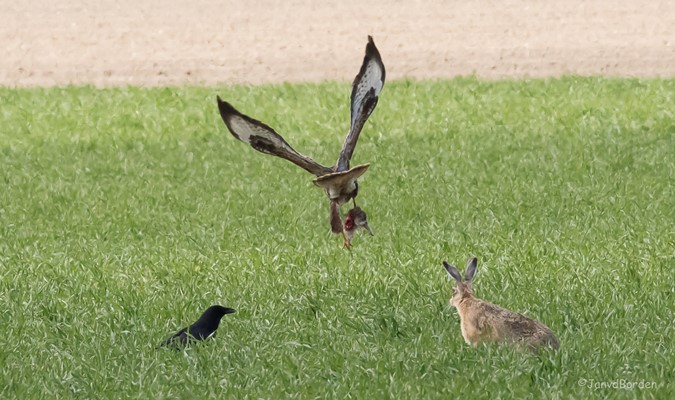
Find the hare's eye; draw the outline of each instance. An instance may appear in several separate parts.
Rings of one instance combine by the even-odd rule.
[[[457,288],[455,288],[457,287],[453,288],[452,293],[453,296],[457,294]]]

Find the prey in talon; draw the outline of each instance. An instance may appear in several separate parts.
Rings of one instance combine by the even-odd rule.
[[[351,248],[351,242],[358,229],[361,228],[367,230],[370,235],[373,236],[373,233],[368,224],[367,218],[366,214],[360,207],[356,206],[349,210],[345,218],[343,234],[344,242],[343,246],[348,249]]]

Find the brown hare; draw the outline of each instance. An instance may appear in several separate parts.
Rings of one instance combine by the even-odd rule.
[[[521,314],[510,311],[493,304],[484,301],[475,297],[472,288],[472,280],[476,272],[477,258],[473,258],[468,261],[464,278],[460,274],[457,268],[443,260],[443,264],[448,273],[457,283],[454,288],[450,304],[456,308],[460,317],[462,335],[467,343],[475,347],[482,342],[493,342],[512,343],[526,346],[533,351],[543,347],[559,348],[558,340],[550,329],[542,323],[528,318]]]

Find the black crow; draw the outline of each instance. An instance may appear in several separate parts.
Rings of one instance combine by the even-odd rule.
[[[164,341],[160,346],[165,347],[179,348],[184,347],[192,342],[201,341],[209,338],[215,336],[222,317],[227,314],[235,313],[235,309],[223,307],[219,305],[213,305],[206,310],[196,322],[188,327],[182,329]]]

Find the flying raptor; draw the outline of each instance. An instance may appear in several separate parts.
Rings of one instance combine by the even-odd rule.
[[[335,165],[327,167],[298,152],[281,136],[270,127],[262,122],[240,113],[229,103],[218,97],[218,106],[222,119],[233,136],[258,151],[285,159],[315,175],[314,183],[325,190],[330,202],[330,222],[332,233],[343,235],[345,247],[350,247],[355,228],[365,228],[372,234],[368,225],[365,212],[358,208],[359,217],[347,234],[340,215],[340,206],[352,200],[355,207],[350,212],[357,208],[355,200],[359,189],[357,179],[368,170],[369,164],[363,164],[350,168],[350,162],[360,134],[368,118],[375,108],[381,91],[385,82],[385,68],[378,51],[371,36],[368,36],[365,55],[361,68],[353,82],[351,96],[351,125]],[[344,223],[353,222],[349,217],[353,211]]]

